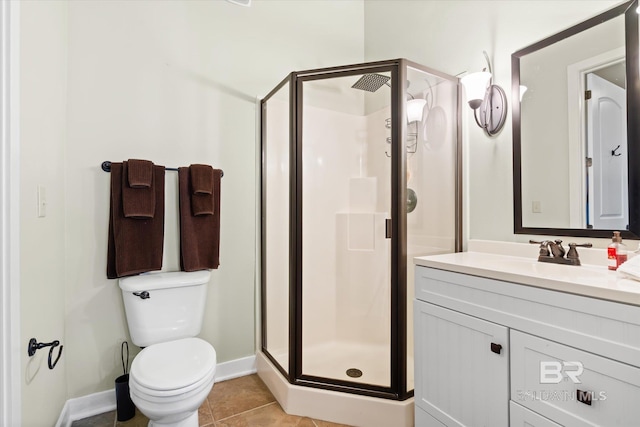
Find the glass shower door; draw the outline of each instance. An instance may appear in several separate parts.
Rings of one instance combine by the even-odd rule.
[[[300,79],[298,101],[302,105],[298,131],[302,135],[298,148],[298,158],[301,163],[301,216],[302,266],[301,270],[302,328],[301,377],[320,378],[338,383],[353,382],[388,389],[391,385],[391,241],[387,227],[391,214],[390,204],[391,198],[391,75],[389,70],[356,74],[352,71],[328,78],[324,75]]]

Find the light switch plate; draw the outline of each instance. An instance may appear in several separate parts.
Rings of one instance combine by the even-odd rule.
[[[532,204],[532,213],[540,213],[542,212],[541,203],[540,201],[533,201]]]
[[[42,218],[46,216],[46,190],[44,186],[39,185],[37,188],[37,195],[38,209],[37,207],[38,217]]]

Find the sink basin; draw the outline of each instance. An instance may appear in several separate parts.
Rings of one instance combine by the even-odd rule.
[[[599,266],[583,265],[579,266],[540,262],[536,258],[532,259],[517,257],[512,257],[481,253],[468,253],[472,259],[471,261],[478,269],[499,271],[510,274],[521,276],[526,276],[554,281],[567,282],[585,282],[585,284],[594,284],[603,281],[616,280],[616,274],[605,268]]]

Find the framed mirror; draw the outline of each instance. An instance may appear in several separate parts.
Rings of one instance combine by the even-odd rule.
[[[615,229],[621,231],[624,238],[640,239],[640,96],[638,13],[638,0],[627,2],[512,54],[512,94],[514,193],[514,233],[519,234],[536,234],[587,237],[610,237]]]

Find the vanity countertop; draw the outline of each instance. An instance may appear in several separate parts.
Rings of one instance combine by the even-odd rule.
[[[538,262],[537,257],[529,258],[481,252],[462,252],[420,257],[413,258],[416,265],[515,283],[623,303],[640,306],[640,281],[631,280],[625,278],[617,272],[608,270],[606,266],[584,264],[580,266],[572,266]]]

